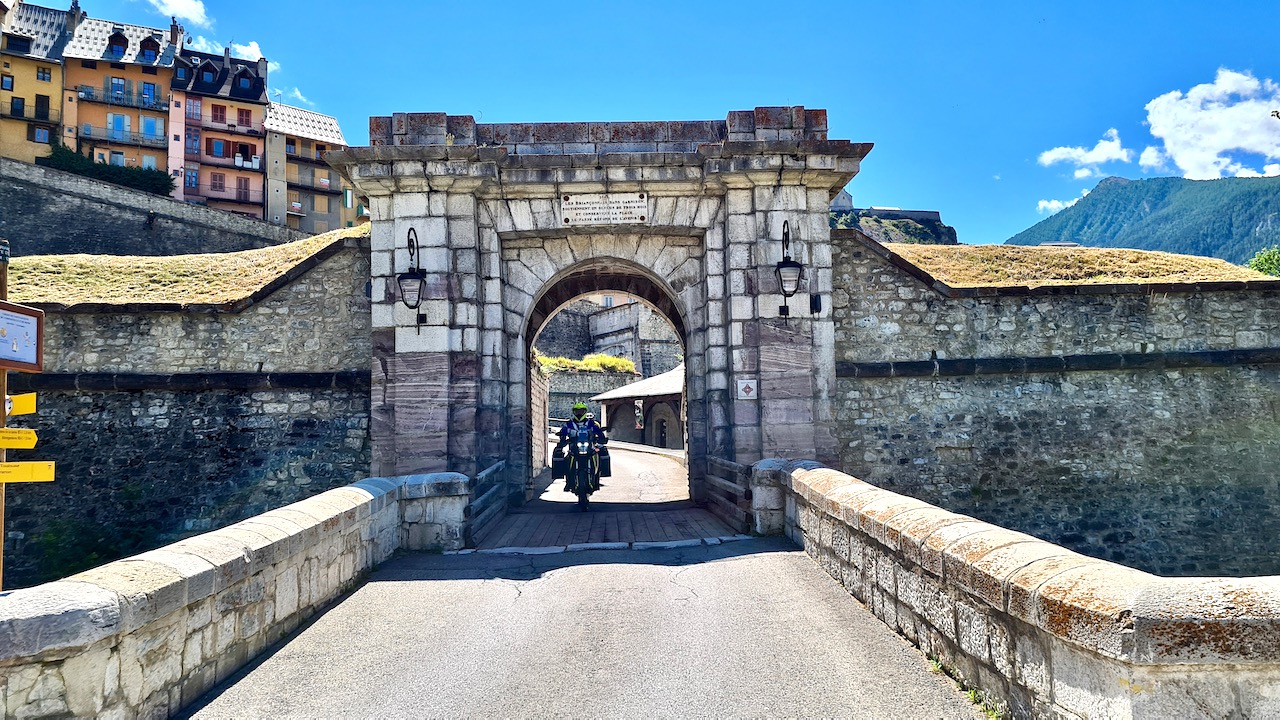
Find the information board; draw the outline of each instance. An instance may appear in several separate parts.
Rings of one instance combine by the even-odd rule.
[[[39,309],[0,300],[0,369],[5,369],[38,373],[43,371],[44,318],[44,313]]]

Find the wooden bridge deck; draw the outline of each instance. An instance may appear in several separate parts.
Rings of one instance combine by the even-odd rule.
[[[526,512],[509,516],[477,546],[479,550],[509,547],[546,547],[593,543],[622,543],[683,541],[734,535],[734,531],[707,511],[692,507],[648,511],[634,510],[611,511],[602,506],[587,512]]]

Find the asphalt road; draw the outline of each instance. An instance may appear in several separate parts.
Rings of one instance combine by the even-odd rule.
[[[612,477],[602,478],[600,490],[591,495],[592,503],[642,504],[678,502],[689,499],[689,481],[687,468],[675,459],[664,455],[640,452],[630,449],[635,446],[623,444],[609,444],[612,463]],[[546,502],[576,504],[577,497],[563,490],[564,480],[555,480],[541,494],[538,499]]]
[[[948,679],[931,671],[920,653],[890,631],[786,540],[771,538],[675,550],[582,552],[548,556],[466,555],[404,555],[385,564],[366,583],[251,670],[211,693],[192,709],[196,718],[297,717],[656,717],[813,716],[908,719],[982,717]]]

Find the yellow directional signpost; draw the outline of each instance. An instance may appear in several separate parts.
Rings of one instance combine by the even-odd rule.
[[[4,530],[4,518],[6,489],[8,483],[50,482],[54,480],[54,463],[45,461],[27,462],[7,462],[6,449],[33,449],[37,439],[34,430],[7,428],[7,416],[12,415],[31,414],[35,412],[36,399],[34,393],[14,396],[8,396],[8,370],[37,373],[43,372],[44,314],[39,309],[8,302],[7,274],[10,257],[10,246],[7,240],[0,239],[0,396],[5,397],[5,412],[0,417],[0,589],[3,589],[3,541],[7,536]]]

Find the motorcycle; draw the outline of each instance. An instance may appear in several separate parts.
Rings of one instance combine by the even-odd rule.
[[[604,442],[597,442],[589,428],[584,425],[579,428],[576,436],[570,440],[568,457],[556,457],[553,462],[553,469],[560,469],[554,476],[565,476],[566,482],[565,490],[578,496],[577,505],[580,511],[589,511],[589,496],[600,488],[600,478],[610,476],[610,463],[607,449],[603,447]],[[560,461],[560,468],[554,468],[556,461]]]

